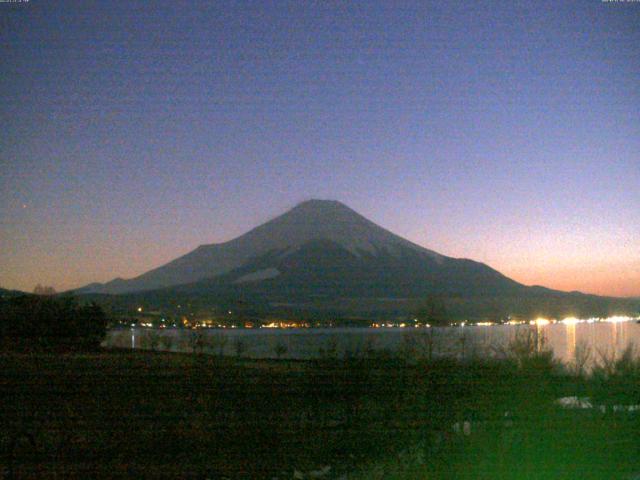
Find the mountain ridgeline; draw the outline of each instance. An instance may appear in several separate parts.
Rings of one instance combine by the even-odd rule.
[[[300,204],[284,214],[229,242],[201,246],[189,253],[160,267],[129,280],[117,279],[105,284],[92,284],[77,290],[77,294],[107,294],[121,297],[120,302],[146,301],[161,305],[192,302],[203,307],[219,305],[250,305],[264,314],[315,315],[400,316],[410,314],[425,298],[435,296],[444,300],[451,317],[504,317],[508,315],[561,314],[585,315],[589,314],[632,313],[639,303],[628,300],[554,291],[540,287],[528,287],[512,280],[486,265],[472,260],[451,258],[419,246],[382,228],[337,201],[312,200]]]

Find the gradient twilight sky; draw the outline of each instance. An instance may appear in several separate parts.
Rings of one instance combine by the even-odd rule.
[[[61,290],[120,276],[133,277],[204,244],[229,240],[308,198],[338,199],[385,228],[445,255],[477,259],[524,283],[610,295],[640,296],[640,2],[564,1],[461,2],[203,1],[56,2],[35,0],[18,4],[0,3],[0,41],[0,287],[31,290],[38,281]]]

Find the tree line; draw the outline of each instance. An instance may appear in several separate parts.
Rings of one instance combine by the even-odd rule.
[[[46,348],[70,350],[97,349],[107,333],[107,317],[102,308],[94,303],[81,305],[72,297],[58,297],[42,295],[24,295],[16,297],[0,299],[0,341],[4,349],[39,349]]]

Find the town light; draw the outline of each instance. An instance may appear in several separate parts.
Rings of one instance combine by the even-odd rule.
[[[580,323],[582,320],[579,319],[574,317],[568,317],[564,319],[560,322],[566,325],[574,325]]]
[[[551,323],[549,319],[543,318],[537,318],[537,319],[531,322],[530,323],[530,324],[534,324],[538,326],[543,326],[548,325]]]

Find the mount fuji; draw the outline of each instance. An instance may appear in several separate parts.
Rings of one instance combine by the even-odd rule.
[[[338,201],[326,200],[310,200],[228,242],[201,246],[181,257],[132,279],[117,279],[104,284],[91,284],[75,291],[76,294],[105,294],[126,297],[131,303],[147,299],[158,305],[192,301],[202,306],[258,302],[265,311],[273,311],[274,305],[299,311],[320,310],[374,315],[412,311],[420,300],[433,295],[446,300],[448,310],[455,316],[504,317],[512,313],[527,315],[606,315],[612,313],[638,311],[637,301],[553,290],[538,286],[526,286],[509,278],[487,265],[472,260],[448,257],[413,243],[377,225]]]

